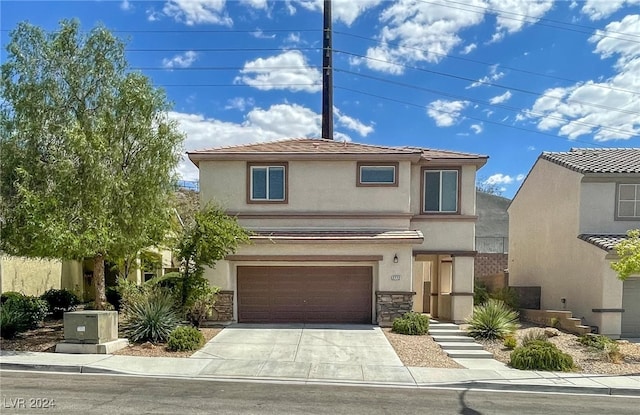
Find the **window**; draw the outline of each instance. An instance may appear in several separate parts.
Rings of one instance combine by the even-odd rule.
[[[459,170],[435,170],[425,169],[423,172],[423,211],[427,213],[458,213],[458,188]]]
[[[249,164],[249,177],[250,181],[248,191],[248,202],[273,202],[286,203],[286,187],[287,181],[286,176],[287,164]]]
[[[618,187],[617,216],[620,219],[640,219],[640,184],[619,184]]]
[[[398,163],[378,163],[372,164],[358,163],[357,184],[359,186],[397,186],[398,184],[397,177]]]

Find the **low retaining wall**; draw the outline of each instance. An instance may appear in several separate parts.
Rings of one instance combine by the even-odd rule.
[[[582,325],[580,319],[574,318],[573,319],[571,311],[558,310],[543,310],[521,309],[520,312],[520,319],[540,325],[558,328],[573,334],[582,335],[593,332],[590,326]],[[552,318],[556,320],[556,324],[553,324]]]

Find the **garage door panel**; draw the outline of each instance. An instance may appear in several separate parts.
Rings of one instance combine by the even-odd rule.
[[[372,267],[238,267],[238,321],[243,322],[264,322],[287,323],[299,322],[320,323],[371,323],[372,293]]]

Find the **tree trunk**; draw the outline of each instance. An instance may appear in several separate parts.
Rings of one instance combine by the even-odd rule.
[[[105,269],[104,256],[101,254],[97,254],[94,258],[94,269],[93,274],[95,293],[95,308],[98,310],[103,310],[105,306],[106,301],[105,284]]]

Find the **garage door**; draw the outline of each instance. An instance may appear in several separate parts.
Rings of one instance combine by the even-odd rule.
[[[625,311],[622,314],[622,320],[621,335],[624,337],[630,337],[640,338],[640,278],[631,278],[623,282],[623,296],[622,307]]]
[[[372,320],[372,267],[290,267],[276,266],[270,267],[244,266],[237,268],[238,321],[249,323],[357,323],[371,324]]]

